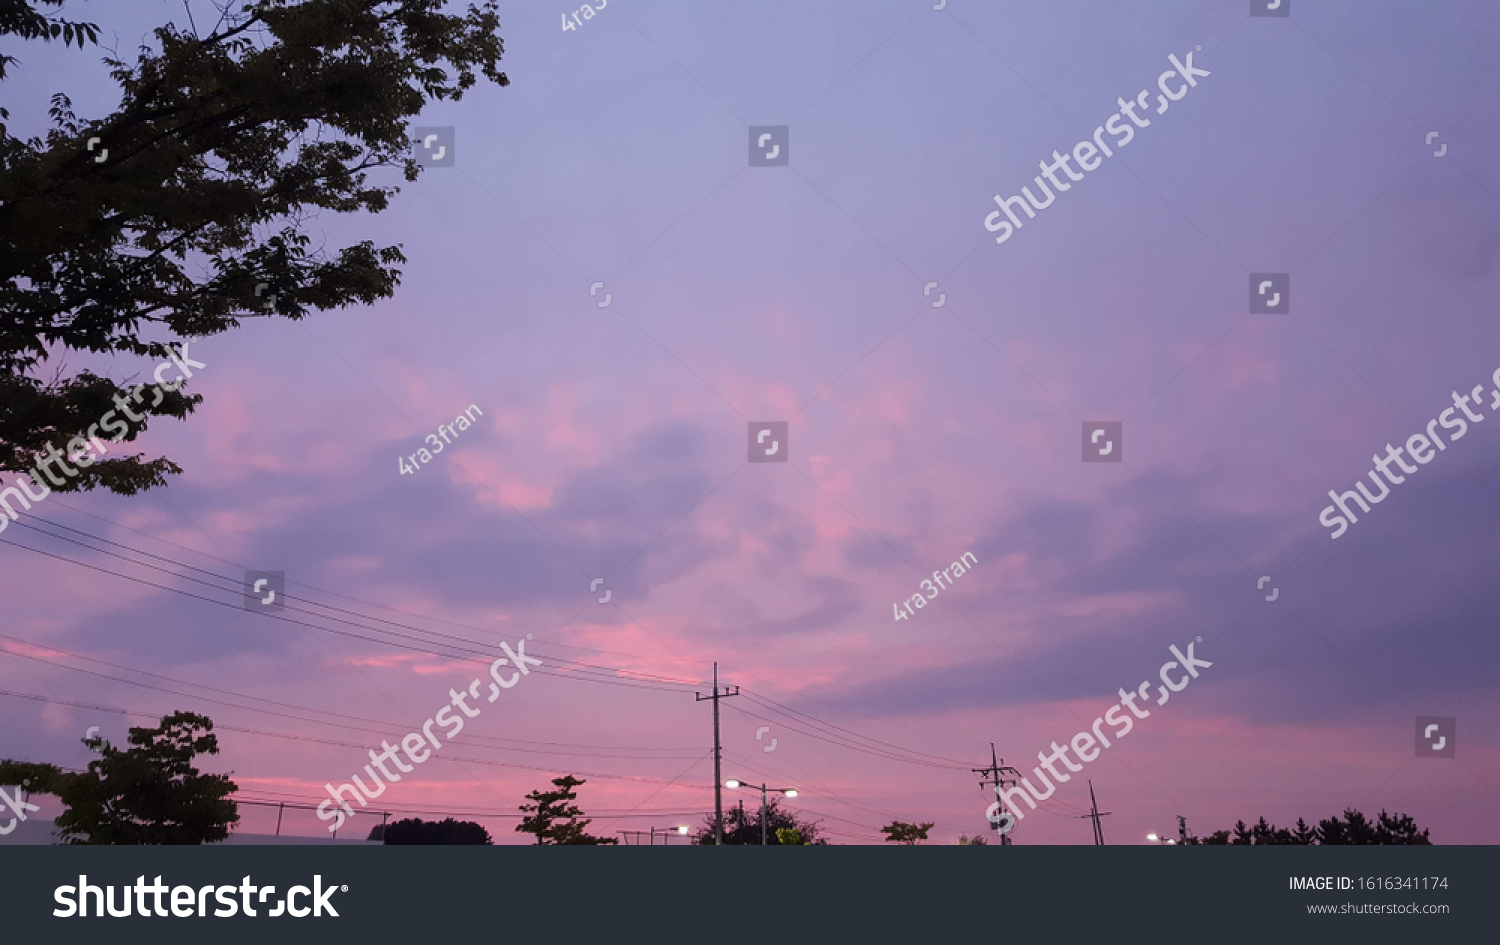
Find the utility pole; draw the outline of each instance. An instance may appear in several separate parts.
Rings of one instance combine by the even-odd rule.
[[[767,824],[766,791],[766,787],[763,783],[761,786],[762,800],[760,815],[761,839],[761,846],[767,845]]]
[[[739,695],[739,686],[733,687],[733,693],[727,685],[721,694],[717,680],[717,663],[714,662],[713,694],[706,698],[695,692],[695,701],[713,700],[714,756],[715,826],[715,845],[723,845],[722,788],[719,699],[726,697]]]
[[[275,832],[275,835],[278,836],[281,828],[283,810],[284,812],[285,803],[283,802],[278,805],[278,815]]]
[[[1189,837],[1188,829],[1186,825],[1186,818],[1182,815],[1177,815],[1177,819],[1179,824],[1179,843],[1186,844]]]
[[[980,787],[993,787],[997,800],[1001,800],[999,791],[1005,786],[1015,787],[1021,772],[1011,766],[1004,766],[996,759],[994,743],[992,741],[992,764],[989,768],[971,769],[975,774],[980,775]],[[1000,845],[1008,845],[1012,843],[1007,833],[1000,835]],[[991,829],[997,829],[997,825],[991,822]],[[983,776],[989,775],[988,780]]]
[[[1110,815],[1111,811],[1100,812],[1098,809],[1091,780],[1089,781],[1092,813],[1081,815],[1079,819],[1092,819],[1095,845],[1105,845],[1100,817]]]

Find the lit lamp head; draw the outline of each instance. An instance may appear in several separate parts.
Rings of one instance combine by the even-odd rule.
[[[724,782],[725,787],[732,789],[736,789],[741,786],[741,782],[737,779],[729,779]]]
[[[798,796],[798,791],[795,789],[788,789],[782,792],[785,796],[790,798],[794,798]]]

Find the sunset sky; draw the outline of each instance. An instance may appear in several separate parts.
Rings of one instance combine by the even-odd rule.
[[[416,729],[510,642],[547,661],[381,799],[392,809],[480,819],[501,844],[524,842],[510,818],[527,792],[572,771],[594,833],[700,823],[713,804],[710,673],[745,693],[723,701],[724,776],[800,790],[792,807],[841,843],[877,843],[888,821],[935,821],[934,842],[986,831],[987,796],[972,771],[997,754],[1026,771],[1160,669],[1174,644],[1214,664],[1016,826],[1017,844],[1090,843],[1089,778],[1112,844],[1176,833],[1178,814],[1201,836],[1262,815],[1281,825],[1356,808],[1409,812],[1437,843],[1500,843],[1500,641],[1500,422],[1477,422],[1336,540],[1318,521],[1321,509],[1465,392],[1483,384],[1486,421],[1499,357],[1500,7],[1294,0],[1291,18],[1248,17],[1246,0],[1040,4],[970,0],[714,3],[614,1],[573,31],[558,26],[566,4],[502,4],[507,89],[484,83],[412,123],[456,128],[456,165],[427,169],[378,216],[324,216],[307,223],[315,242],[401,244],[408,259],[394,299],[293,321],[257,318],[192,346],[200,408],[184,422],[158,420],[130,451],[173,458],[186,472],[150,493],[51,495],[0,536],[0,756],[82,767],[88,726],[110,738],[180,708],[212,716],[223,750],[204,767],[232,772],[244,799],[315,804],[368,761],[366,751]],[[118,104],[98,50],[27,45],[4,86],[14,135],[43,134],[54,91],[91,118]],[[1144,88],[1150,126],[998,246],[985,215]],[[127,58],[160,22],[188,23],[180,1],[69,4]],[[285,570],[290,595],[350,611],[281,612],[323,631],[241,608],[245,570]],[[1290,314],[1248,315],[1250,273],[1290,273]],[[1081,462],[1083,422],[1123,421],[1123,463]],[[746,463],[748,423],[788,421],[788,463]],[[790,125],[788,166],[747,167],[750,125]],[[1414,757],[1416,716],[1457,718],[1455,758]],[[412,476],[397,464],[472,404],[483,416]],[[1189,52],[1210,75],[1158,115],[1157,77]],[[907,620],[891,609],[967,551],[978,563]],[[48,364],[148,380],[154,362],[67,355]],[[271,833],[275,808],[244,806],[240,832]],[[291,810],[282,832],[326,835],[312,811]],[[339,837],[364,835],[380,816],[361,815]]]

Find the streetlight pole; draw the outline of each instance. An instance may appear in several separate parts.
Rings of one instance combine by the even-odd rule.
[[[761,784],[762,804],[760,814],[760,819],[762,846],[767,845],[766,790],[766,785]]]
[[[794,788],[770,789],[766,784],[756,785],[744,782],[738,779],[730,779],[723,782],[725,786],[734,789],[741,787],[759,788],[762,794],[762,803],[760,816],[762,845],[768,845],[767,826],[767,791],[776,791],[787,797],[798,797],[798,791]]]

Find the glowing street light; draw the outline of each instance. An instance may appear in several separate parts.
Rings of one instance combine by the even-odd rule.
[[[765,784],[757,785],[745,783],[738,779],[731,778],[724,782],[725,786],[734,789],[741,787],[759,788],[762,794],[762,802],[760,819],[761,823],[762,845],[767,845],[767,791],[776,791],[791,799],[797,797],[799,792],[794,788],[771,789]]]

